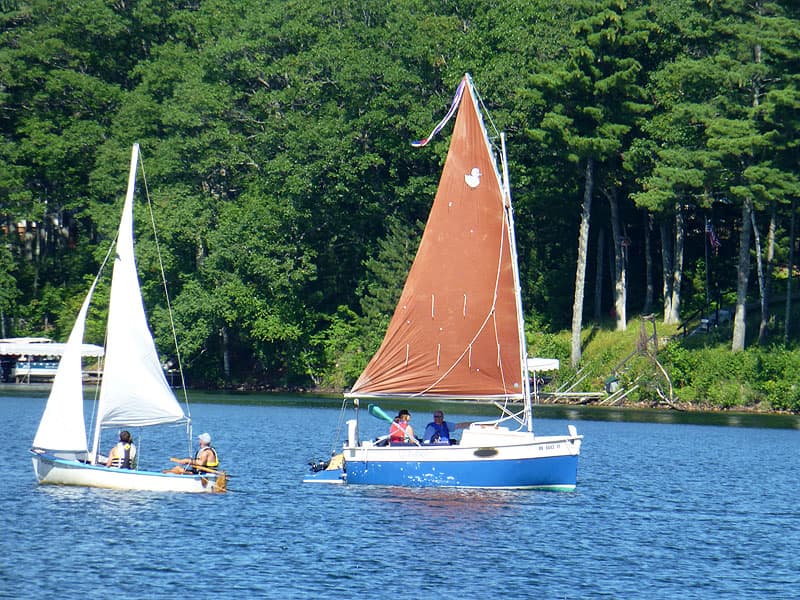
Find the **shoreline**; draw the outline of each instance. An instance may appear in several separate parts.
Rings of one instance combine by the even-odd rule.
[[[668,413],[707,413],[726,414],[771,415],[793,417],[800,417],[800,413],[767,409],[757,406],[748,406],[740,405],[728,407],[682,402],[668,403],[664,401],[645,402],[621,401],[610,404],[603,404],[609,396],[588,395],[584,398],[559,398],[552,395],[544,394],[533,404],[534,410],[539,406],[544,407],[605,409],[646,410]],[[287,387],[278,387],[262,385],[234,385],[217,388],[187,388],[188,392],[247,394],[263,394],[267,395],[292,394],[314,396],[322,398],[341,398],[345,391],[325,388]],[[53,385],[48,382],[12,383],[0,383],[0,391],[47,393]],[[464,404],[479,406],[487,403],[475,401],[465,401]],[[85,384],[84,388],[95,388],[94,384]],[[386,399],[394,403],[401,399]],[[436,402],[436,400],[426,399],[427,402]]]

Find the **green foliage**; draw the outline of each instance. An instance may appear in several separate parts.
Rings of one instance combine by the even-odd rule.
[[[799,352],[778,348],[763,349],[755,347],[739,353],[732,353],[725,347],[719,347],[688,350],[679,343],[672,343],[660,356],[672,378],[681,400],[695,404],[724,409],[765,406],[770,409],[797,412],[800,407],[798,400],[800,385],[800,356]]]
[[[0,305],[8,335],[45,334],[64,340],[77,308],[115,232],[131,143],[141,142],[183,359],[193,385],[350,385],[377,346],[400,291],[432,198],[447,145],[443,136],[424,150],[412,150],[407,142],[425,135],[446,110],[462,73],[471,71],[486,104],[488,125],[507,131],[524,303],[536,317],[527,330],[532,353],[568,359],[569,310],[574,292],[575,243],[584,182],[580,161],[591,156],[597,163],[597,189],[618,191],[623,225],[632,242],[628,252],[629,308],[637,307],[644,293],[644,231],[640,207],[661,223],[680,202],[687,214],[683,311],[704,307],[707,282],[726,299],[722,282],[735,280],[740,211],[733,203],[752,200],[759,214],[771,203],[778,207],[775,255],[785,274],[789,251],[789,203],[800,195],[797,165],[800,53],[797,8],[786,2],[718,2],[588,0],[487,2],[343,2],[223,0],[110,3],[97,0],[30,1],[0,7]],[[680,395],[721,406],[764,404],[792,411],[796,407],[792,344],[762,357],[760,375],[746,352],[738,358],[670,345]],[[145,302],[160,347],[171,347],[154,243],[137,212],[137,250]],[[585,330],[586,372],[596,387],[635,344],[636,329],[614,336],[601,320]],[[705,259],[702,217],[713,211],[723,243],[720,255]],[[91,341],[102,341],[103,287],[87,329]],[[597,281],[603,312],[608,311],[609,276],[588,274],[588,299]],[[606,227],[608,207],[595,201],[591,235]],[[701,367],[706,359],[720,372],[719,381]],[[660,254],[654,242],[650,257],[658,266]]]
[[[0,246],[0,312],[6,314],[10,312],[15,304],[16,300],[20,295],[20,291],[17,288],[14,276],[15,266],[11,252],[6,247]]]
[[[342,390],[351,387],[366,365],[370,357],[380,342],[375,335],[364,329],[361,319],[352,311],[343,305],[330,320],[330,325],[314,338],[314,343],[324,348],[324,359],[320,369],[315,372],[315,383],[322,389]]]

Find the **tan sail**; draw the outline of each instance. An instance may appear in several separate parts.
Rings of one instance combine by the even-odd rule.
[[[459,107],[448,153],[438,188],[418,251],[382,344],[353,387],[348,396],[403,396],[412,395],[457,398],[522,398],[524,392],[520,316],[515,287],[515,258],[504,190],[469,77],[465,77],[465,89]]]

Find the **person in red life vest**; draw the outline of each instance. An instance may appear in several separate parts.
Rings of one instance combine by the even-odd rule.
[[[107,467],[130,469],[135,468],[136,448],[132,441],[131,435],[128,431],[124,430],[119,433],[119,441],[109,452],[106,463]]]
[[[413,428],[410,424],[411,416],[408,410],[402,409],[395,418],[390,427],[389,438],[391,445],[404,445],[411,443],[419,445],[419,442],[415,439]]]

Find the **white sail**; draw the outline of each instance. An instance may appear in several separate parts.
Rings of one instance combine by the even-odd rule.
[[[221,471],[210,470],[201,474],[188,474],[148,470],[108,467],[98,460],[101,428],[127,428],[189,421],[166,382],[146,319],[135,262],[133,238],[133,200],[140,147],[135,143],[132,153],[127,192],[115,248],[116,253],[112,277],[107,328],[106,359],[91,452],[87,451],[86,427],[84,423],[81,348],[88,307],[98,279],[93,284],[82,306],[63,355],[46,408],[34,441],[32,463],[38,484],[86,486],[109,489],[201,493],[225,492],[227,475]]]
[[[127,193],[119,230],[111,286],[105,363],[98,412],[98,428],[135,427],[183,421],[186,417],[167,383],[146,319],[135,262],[133,238],[133,202],[139,146],[135,143],[132,153]]]
[[[57,452],[61,455],[68,452],[84,457],[87,451],[87,442],[83,406],[83,393],[81,351],[87,313],[98,280],[96,277],[83,303],[68,340],[57,370],[43,415],[33,442],[33,447]]]

